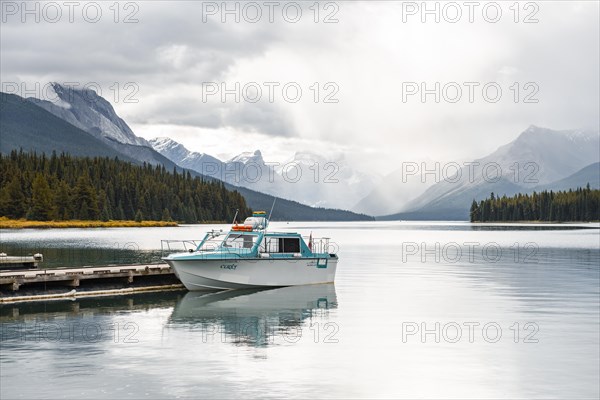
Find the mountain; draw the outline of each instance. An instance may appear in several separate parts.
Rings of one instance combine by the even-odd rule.
[[[263,158],[260,150],[256,150],[253,152],[244,152],[234,157],[227,162],[233,164],[239,164],[244,166],[250,164],[254,164],[262,166],[264,165],[266,166],[265,162]]]
[[[133,159],[141,163],[146,163],[154,165],[163,165],[171,170],[175,165],[170,159],[155,151],[147,140],[136,136],[124,120],[118,116],[111,104],[91,89],[80,89],[64,86],[58,83],[52,83],[51,87],[56,94],[54,101],[39,100],[30,96],[27,100],[51,113],[102,141],[119,153],[128,158]]]
[[[520,134],[516,140],[504,146],[500,147],[497,151],[482,159],[482,163],[495,162],[501,166],[505,176],[510,176],[514,175],[510,167],[516,163],[522,168],[528,163],[534,163],[538,168],[533,174],[533,170],[521,171],[522,174],[532,173],[532,179],[528,179],[524,176],[512,180],[521,185],[528,187],[555,181],[563,178],[594,162],[598,161],[600,157],[600,135],[598,131],[572,130],[556,131],[531,125],[527,130]]]
[[[59,153],[63,152],[78,156],[102,156],[117,157],[126,161],[134,161],[133,159],[117,151],[103,141],[82,130],[40,107],[16,95],[4,93],[0,93],[0,152],[6,154],[13,150],[32,151],[49,154],[55,151]]]
[[[589,183],[592,189],[600,189],[600,163],[596,162],[587,166],[566,178],[547,184],[535,187],[534,189],[537,193],[544,190],[551,191],[566,191],[580,187],[583,188]]]
[[[159,137],[149,141],[152,148],[178,165],[184,168],[196,171],[203,175],[221,179],[221,173],[224,163],[216,158],[206,154],[193,152],[189,151],[182,145],[167,137]]]
[[[221,172],[221,179],[226,182],[281,198],[297,200],[299,203],[312,206],[312,204],[307,204],[299,191],[298,196],[289,196],[289,194],[285,189],[281,178],[277,173],[273,165],[268,165],[264,159],[260,150],[256,150],[251,152],[244,152],[230,159],[223,164]]]
[[[182,171],[181,167],[152,148],[129,143],[122,143],[111,137],[104,135],[101,139],[67,121],[76,117],[71,113],[52,113],[35,101],[25,99],[16,95],[0,92],[0,153],[7,154],[14,150],[34,151],[38,153],[50,154],[54,151],[68,153],[73,156],[87,157],[106,156],[137,164],[145,162],[157,165],[164,165],[166,169]],[[275,220],[331,221],[336,220],[373,220],[370,216],[356,214],[348,211],[308,207],[293,201],[277,199],[277,205],[273,216]],[[239,191],[246,199],[248,206],[254,209],[270,209],[274,199],[272,196],[225,183],[226,189]],[[212,179],[192,170],[188,170],[194,176]],[[67,119],[61,119],[61,115]]]
[[[292,200],[288,200],[251,190],[247,188],[225,184],[225,188],[229,190],[234,189],[241,193],[250,207],[254,210],[264,210],[269,212],[273,204],[273,200],[277,198],[272,217],[273,221],[373,221],[374,217],[345,210],[316,207],[311,207]]]
[[[298,198],[302,203],[321,207],[332,207],[350,209],[362,198],[370,192],[381,179],[379,175],[371,174],[358,170],[350,165],[342,154],[328,159],[311,152],[295,152],[293,157],[276,169],[276,179],[279,179],[280,184],[278,189],[283,197],[292,198]]]
[[[463,185],[452,191],[448,191],[446,185],[435,184],[415,200],[420,202],[424,196],[430,196],[433,198],[422,207],[410,208],[406,211],[387,216],[377,217],[380,220],[463,220],[468,219],[469,212],[469,208],[473,199],[477,200],[481,200],[487,197],[493,192],[496,194],[511,196],[527,190],[505,178],[501,178],[499,182],[488,182],[484,181],[477,184],[469,185]]]
[[[183,169],[168,158],[157,152],[151,147],[120,143],[112,140],[107,140],[107,143],[124,155],[135,160],[139,163],[145,162],[154,165],[164,165],[167,169],[172,170],[174,167],[178,170]]]
[[[62,119],[100,139],[108,139],[121,143],[142,146],[151,146],[146,140],[136,136],[127,124],[118,116],[110,103],[91,89],[80,89],[62,85],[58,83],[52,83],[51,87],[56,95],[54,101],[41,100],[36,98],[28,98],[26,99],[54,114]]]
[[[137,161],[141,163],[145,162],[154,165],[163,165],[171,170],[175,165],[171,160],[154,150],[148,141],[135,135],[125,121],[118,116],[110,103],[91,89],[82,89],[65,86],[58,83],[52,83],[51,87],[55,94],[53,102],[32,98],[26,98],[30,102],[99,139],[119,153],[126,157]]]
[[[256,210],[270,210],[276,197],[260,191],[252,190],[245,186],[255,187],[259,186],[266,190],[269,183],[268,167],[262,157],[262,153],[258,150],[251,152],[245,152],[225,162],[219,160],[207,154],[188,151],[182,144],[166,137],[162,137],[149,140],[154,149],[183,167],[213,178],[225,181],[225,187],[230,190],[237,190],[242,194],[252,208]],[[372,220],[373,218],[369,216],[339,209],[311,207],[296,201],[283,199],[279,193],[272,218],[276,220],[332,221],[343,221]],[[256,180],[255,176],[256,168],[260,169],[264,177]]]
[[[181,166],[234,185],[273,195],[281,198],[292,199],[308,206],[342,209],[348,209],[371,190],[379,178],[356,170],[349,166],[342,156],[330,161],[311,152],[297,152],[293,158],[279,165],[265,161],[260,150],[242,153],[226,161],[222,161],[205,153],[190,152],[182,144],[165,137],[152,139],[150,143],[155,150]]]
[[[394,214],[381,217],[381,219],[413,219],[416,215],[420,219],[426,218],[445,219],[467,219],[470,205],[473,199],[482,200],[492,192],[499,195],[511,195],[531,192],[534,188],[561,180],[589,165],[599,161],[600,135],[597,131],[574,130],[566,131],[557,131],[531,126],[514,141],[501,147],[493,153],[483,158],[475,160],[472,166],[463,166],[458,173],[441,180],[430,187],[423,193],[407,203]]]

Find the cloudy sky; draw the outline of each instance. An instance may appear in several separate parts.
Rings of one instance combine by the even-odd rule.
[[[513,2],[480,2],[471,9],[463,3],[428,2],[429,15],[419,2],[359,1],[315,2],[231,3],[212,2],[172,1],[97,2],[80,2],[71,8],[64,2],[29,2],[25,11],[22,2],[2,1],[0,78],[4,89],[27,88],[29,96],[44,97],[47,81],[69,82],[98,88],[139,137],[169,136],[192,149],[225,159],[244,151],[260,149],[267,160],[284,161],[298,151],[310,150],[332,157],[341,153],[363,168],[385,171],[394,169],[401,161],[459,161],[483,156],[511,140],[532,124],[556,129],[599,128],[599,7],[597,1],[557,1],[523,2],[514,8]]]

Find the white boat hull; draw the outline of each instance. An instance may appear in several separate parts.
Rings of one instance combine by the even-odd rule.
[[[276,287],[328,283],[334,282],[338,258],[333,258],[261,259],[218,260],[214,259],[194,260],[166,260],[171,266],[178,277],[189,291],[237,289],[267,287]]]

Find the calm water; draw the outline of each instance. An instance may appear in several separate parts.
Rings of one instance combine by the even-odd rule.
[[[182,292],[0,306],[1,336],[0,361],[0,398],[126,398],[204,397],[393,398],[598,398],[600,394],[600,230],[564,226],[473,226],[461,223],[317,223],[272,224],[275,230],[291,229],[331,238],[340,257],[336,284],[266,290],[201,294]],[[69,265],[146,262],[159,257],[160,239],[198,239],[204,230],[222,226],[188,226],[180,228],[0,231],[2,252],[44,253],[46,267]]]

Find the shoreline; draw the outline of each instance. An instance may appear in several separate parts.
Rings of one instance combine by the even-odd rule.
[[[50,221],[34,221],[22,219],[17,220],[4,218],[0,218],[0,229],[38,229],[67,228],[113,228],[152,227],[176,227],[180,225],[176,222],[172,221],[143,221],[139,222],[130,220],[108,221],[84,220]]]

